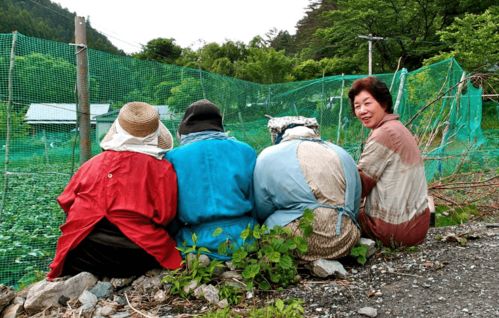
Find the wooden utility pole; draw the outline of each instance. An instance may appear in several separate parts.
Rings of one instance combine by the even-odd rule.
[[[86,29],[85,18],[77,16],[75,18],[75,43],[77,67],[77,84],[78,102],[77,113],[80,142],[80,165],[87,161],[91,157],[90,124],[89,86],[88,83],[88,59],[87,52]]]
[[[385,38],[381,37],[376,37],[371,35],[373,34],[369,34],[369,36],[359,35],[358,37],[363,39],[367,39],[368,41],[368,75],[372,75],[372,41],[375,40],[382,40]]]

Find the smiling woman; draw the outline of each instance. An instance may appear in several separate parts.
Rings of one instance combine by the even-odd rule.
[[[416,140],[409,130],[398,120],[399,116],[392,113],[392,97],[386,84],[374,77],[367,77],[354,82],[349,92],[349,97],[354,115],[371,131],[358,164],[362,185],[362,197],[366,198],[365,205],[359,214],[359,221],[364,235],[383,241],[384,245],[395,247],[400,246],[410,246],[420,244],[424,239],[429,227],[430,215],[427,198],[427,187],[422,158]]]

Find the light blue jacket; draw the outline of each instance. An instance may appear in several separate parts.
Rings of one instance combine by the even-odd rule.
[[[248,145],[231,138],[220,132],[200,132],[182,136],[182,145],[168,152],[165,156],[173,165],[177,175],[178,185],[178,203],[177,216],[182,226],[176,237],[177,243],[181,247],[185,241],[187,246],[193,246],[192,233],[196,234],[198,240],[196,245],[208,248],[211,252],[210,256],[220,259],[229,259],[228,256],[220,255],[216,253],[220,244],[228,240],[238,246],[243,243],[239,235],[248,225],[252,227],[256,223],[251,214],[254,208],[253,185],[253,174],[256,158],[256,152]],[[223,231],[221,235],[214,237],[213,233],[219,226]]]
[[[289,140],[267,148],[258,157],[254,173],[254,186],[256,209],[256,217],[270,228],[277,226],[284,226],[302,216],[305,208],[314,209],[320,206],[336,208],[340,214],[336,229],[338,234],[341,229],[341,217],[346,214],[356,223],[360,204],[361,184],[356,165],[351,156],[342,148],[334,144],[317,139],[304,139]],[[325,205],[318,203],[301,169],[297,156],[297,148],[301,142],[317,142],[332,149],[338,156],[341,162],[345,183],[344,205],[340,206]],[[317,169],[321,169],[321,165],[317,165]]]

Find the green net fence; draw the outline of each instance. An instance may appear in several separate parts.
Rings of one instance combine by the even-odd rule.
[[[77,119],[75,48],[68,44],[11,34],[0,34],[0,139],[3,168],[0,174],[0,283],[20,287],[43,275],[54,254],[55,245],[64,216],[55,200],[77,168],[79,159]],[[226,128],[230,135],[250,144],[258,151],[270,145],[266,116],[298,115],[316,117],[321,126],[322,137],[344,147],[357,159],[368,133],[352,115],[347,93],[353,81],[363,75],[338,75],[306,81],[269,85],[263,85],[222,76],[195,69],[113,55],[88,49],[91,115],[92,153],[97,154],[100,150],[97,144],[117,115],[117,111],[124,103],[135,100],[158,106],[165,125],[175,134],[184,110],[191,103],[202,98],[209,99],[221,107]],[[425,157],[427,178],[432,180],[459,170],[465,171],[484,166],[498,167],[497,146],[487,141],[481,128],[482,105],[481,90],[472,85],[468,76],[454,59],[449,59],[433,65],[409,72],[404,69],[388,74],[378,74],[391,88],[396,111],[417,137]]]

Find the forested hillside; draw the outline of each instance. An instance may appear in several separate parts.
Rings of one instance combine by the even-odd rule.
[[[25,35],[62,42],[70,43],[74,41],[74,18],[75,14],[48,0],[0,0],[0,33],[9,33],[15,30]],[[94,29],[89,25],[87,29],[87,40],[89,47],[99,50],[117,54],[123,54],[123,52],[117,48],[103,35]]]
[[[303,17],[298,21],[296,35],[275,28],[262,35],[257,35],[248,43],[229,41],[222,43],[208,43],[196,50],[181,47],[165,33],[164,38],[152,39],[133,57],[194,68],[258,83],[277,83],[304,80],[339,74],[367,74],[368,42],[358,36],[371,34],[383,40],[373,41],[373,73],[386,73],[404,67],[410,70],[454,56],[464,68],[471,72],[487,73],[497,68],[499,57],[499,7],[496,0],[395,0],[391,1],[377,0],[310,0]],[[16,30],[26,35],[63,42],[73,42],[74,14],[47,0],[0,0],[0,33],[8,33]],[[122,54],[106,37],[89,26],[87,33],[89,47],[103,51]],[[491,78],[488,87],[498,87],[497,78]]]
[[[341,74],[367,74],[368,42],[358,35],[372,35],[384,39],[373,42],[373,73],[387,73],[403,67],[411,70],[453,56],[470,72],[490,73],[496,68],[499,57],[499,8],[494,0],[473,1],[469,0],[395,0],[391,1],[377,0],[311,0],[303,18],[297,22],[297,34],[274,29],[263,35],[256,36],[248,43],[228,41],[224,43],[208,43],[196,51],[179,47],[172,38],[153,39],[134,57],[196,68],[259,83],[273,83],[303,80]],[[497,79],[491,79],[493,87],[497,87]]]

